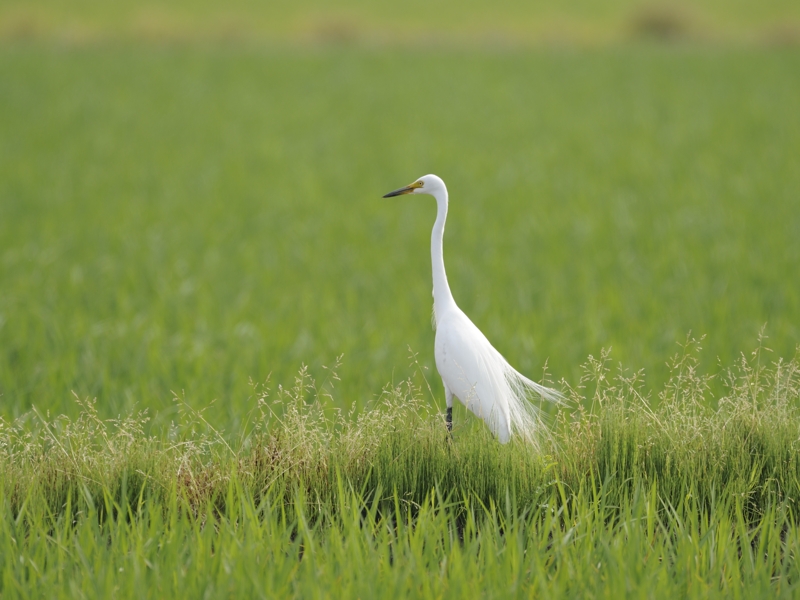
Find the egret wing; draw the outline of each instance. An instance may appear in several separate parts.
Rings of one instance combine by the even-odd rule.
[[[504,443],[510,436],[509,408],[505,394],[507,385],[504,379],[503,364],[507,364],[475,325],[460,311],[451,311],[438,323],[435,352],[437,368],[446,386],[475,415],[484,420],[494,434]]]

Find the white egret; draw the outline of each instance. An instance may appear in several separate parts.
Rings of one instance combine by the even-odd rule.
[[[482,419],[501,443],[506,443],[515,434],[533,442],[541,421],[539,409],[528,401],[528,394],[532,393],[547,401],[558,402],[563,398],[560,393],[528,379],[513,368],[455,303],[447,280],[443,257],[443,237],[448,207],[448,192],[442,179],[429,173],[409,185],[386,194],[384,198],[410,194],[428,194],[436,199],[438,207],[437,216],[431,235],[431,251],[433,284],[435,339],[435,362],[444,385],[447,411],[446,418],[447,429],[452,430],[452,416],[453,396],[457,397],[469,410]]]

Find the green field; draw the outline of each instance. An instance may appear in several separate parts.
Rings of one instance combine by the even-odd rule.
[[[800,217],[797,208],[799,138],[800,56],[794,51],[693,51],[643,47],[590,54],[374,53],[287,53],[126,48],[68,50],[11,47],[3,52],[0,239],[2,250],[0,383],[5,416],[17,416],[31,407],[69,413],[76,395],[98,398],[105,414],[146,407],[163,423],[171,419],[171,391],[184,391],[199,406],[218,399],[213,420],[237,428],[251,393],[248,379],[288,384],[303,362],[316,374],[344,353],[340,391],[344,404],[366,405],[387,384],[410,376],[409,345],[433,369],[429,251],[434,202],[423,198],[382,200],[380,195],[430,171],[449,181],[452,203],[444,249],[452,287],[459,304],[518,369],[538,377],[547,359],[552,378],[575,382],[586,357],[608,347],[627,368],[645,368],[657,390],[665,375],[664,364],[687,334],[708,335],[703,363],[728,365],[753,346],[764,323],[775,355],[791,358],[800,335],[800,288],[793,279],[800,264]]]
[[[800,337],[800,56],[792,31],[800,16],[794,4],[673,7],[671,42],[642,25],[642,13],[667,9],[617,1],[594,11],[580,3],[509,5],[497,11],[436,6],[427,19],[370,5],[283,7],[273,15],[247,3],[104,7],[88,1],[66,10],[45,1],[0,6],[0,540],[0,593],[5,597],[323,596],[458,597],[477,591],[488,597],[709,597],[797,595],[800,395],[796,354]],[[554,434],[538,453],[519,443],[502,448],[459,406],[452,443],[442,431],[443,391],[434,367],[429,242],[435,202],[427,197],[380,198],[429,171],[443,177],[451,196],[444,256],[456,301],[517,369],[571,391],[573,401],[552,419]],[[675,364],[688,334],[703,341]],[[426,40],[439,23],[442,43]]]

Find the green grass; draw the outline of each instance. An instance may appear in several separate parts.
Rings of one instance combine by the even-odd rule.
[[[89,45],[60,43],[61,16],[29,41],[0,44],[0,472],[0,594],[4,597],[324,596],[363,597],[794,597],[798,586],[798,374],[800,231],[800,111],[800,56],[796,49],[693,44],[612,46],[599,50],[526,50],[515,42],[490,52],[484,42],[397,49],[309,45],[299,25],[300,44],[207,43],[198,24],[186,44],[167,30],[168,44],[100,43],[130,27],[87,4],[82,10],[100,24]],[[443,176],[452,194],[444,257],[456,300],[517,368],[538,380],[543,368],[571,394],[572,402],[556,414],[538,452],[522,444],[499,445],[461,409],[450,441],[441,421],[442,393],[432,357],[429,236],[435,208],[424,198],[381,200],[380,195],[429,171]]]
[[[236,429],[252,404],[249,378],[287,384],[303,362],[317,375],[344,353],[340,388],[344,402],[364,406],[387,384],[413,374],[408,347],[418,353],[437,397],[442,397],[432,358],[429,236],[435,206],[424,199],[380,200],[381,194],[430,171],[449,182],[452,199],[444,255],[456,301],[521,372],[537,377],[547,360],[552,378],[576,381],[586,356],[607,348],[630,369],[645,368],[650,386],[659,390],[666,376],[665,362],[688,331],[707,336],[704,364],[731,364],[765,323],[775,356],[792,356],[799,337],[800,291],[793,278],[800,265],[800,217],[795,207],[800,180],[795,157],[800,155],[799,56],[795,51],[679,50],[648,47],[593,53],[289,53],[235,50],[108,48],[103,51],[7,46],[0,55],[3,92],[0,96],[0,386],[3,415],[16,417],[34,404],[43,411],[70,412],[73,395],[99,398],[103,415],[144,407],[162,424],[170,421],[172,390],[203,406],[217,398],[211,417],[220,426]]]
[[[636,378],[610,372],[602,360],[587,363],[580,395],[596,410],[562,415],[538,454],[523,442],[501,446],[482,429],[470,432],[458,427],[450,440],[439,415],[430,416],[413,384],[385,391],[379,409],[356,416],[335,413],[329,387],[318,387],[302,372],[293,388],[278,394],[285,410],[279,419],[264,392],[253,422],[238,441],[227,440],[191,408],[165,438],[146,438],[136,416],[110,424],[99,420],[91,403],[76,420],[35,418],[0,430],[1,576],[3,596],[92,597],[234,596],[461,597],[466,593],[503,597],[640,594],[656,597],[796,596],[798,583],[797,499],[800,493],[797,431],[800,367],[797,361],[764,367],[761,350],[728,371],[729,390],[718,411],[705,407],[708,376],[698,372],[692,343],[676,360],[659,409],[649,410],[638,395]]]
[[[478,508],[469,513],[460,535],[446,511],[433,502],[421,506],[412,524],[365,521],[357,495],[344,499],[346,510],[326,527],[308,524],[309,514],[290,506],[283,512],[231,491],[237,502],[233,519],[207,523],[215,518],[211,510],[195,517],[185,511],[170,519],[148,506],[130,521],[100,522],[92,511],[74,527],[66,522],[36,524],[53,532],[28,536],[10,519],[4,519],[3,540],[22,539],[3,548],[6,597],[101,598],[113,597],[319,597],[456,598],[474,594],[498,598],[558,598],[567,595],[602,598],[640,593],[649,597],[726,598],[746,592],[747,597],[793,598],[797,592],[797,562],[787,557],[798,550],[797,530],[783,514],[771,513],[755,531],[740,518],[718,517],[719,507],[698,518],[691,508],[678,508],[669,519],[659,518],[653,502],[637,493],[617,522],[608,522],[603,511],[584,499],[575,506],[585,517],[565,528],[560,517],[545,515],[540,520],[508,518],[505,508]],[[26,560],[11,560],[22,549]]]

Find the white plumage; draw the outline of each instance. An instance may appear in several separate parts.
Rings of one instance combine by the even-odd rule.
[[[514,434],[534,443],[541,421],[539,409],[530,402],[528,396],[532,393],[547,401],[559,402],[562,398],[559,392],[536,383],[517,372],[491,344],[483,334],[456,305],[447,281],[443,258],[443,236],[448,207],[448,193],[444,183],[437,175],[426,175],[408,186],[386,194],[384,198],[408,194],[428,194],[436,199],[438,207],[437,218],[432,230],[431,245],[435,327],[435,362],[444,384],[446,396],[448,429],[451,425],[453,396],[457,397],[468,409],[483,420],[501,443],[507,443]]]

